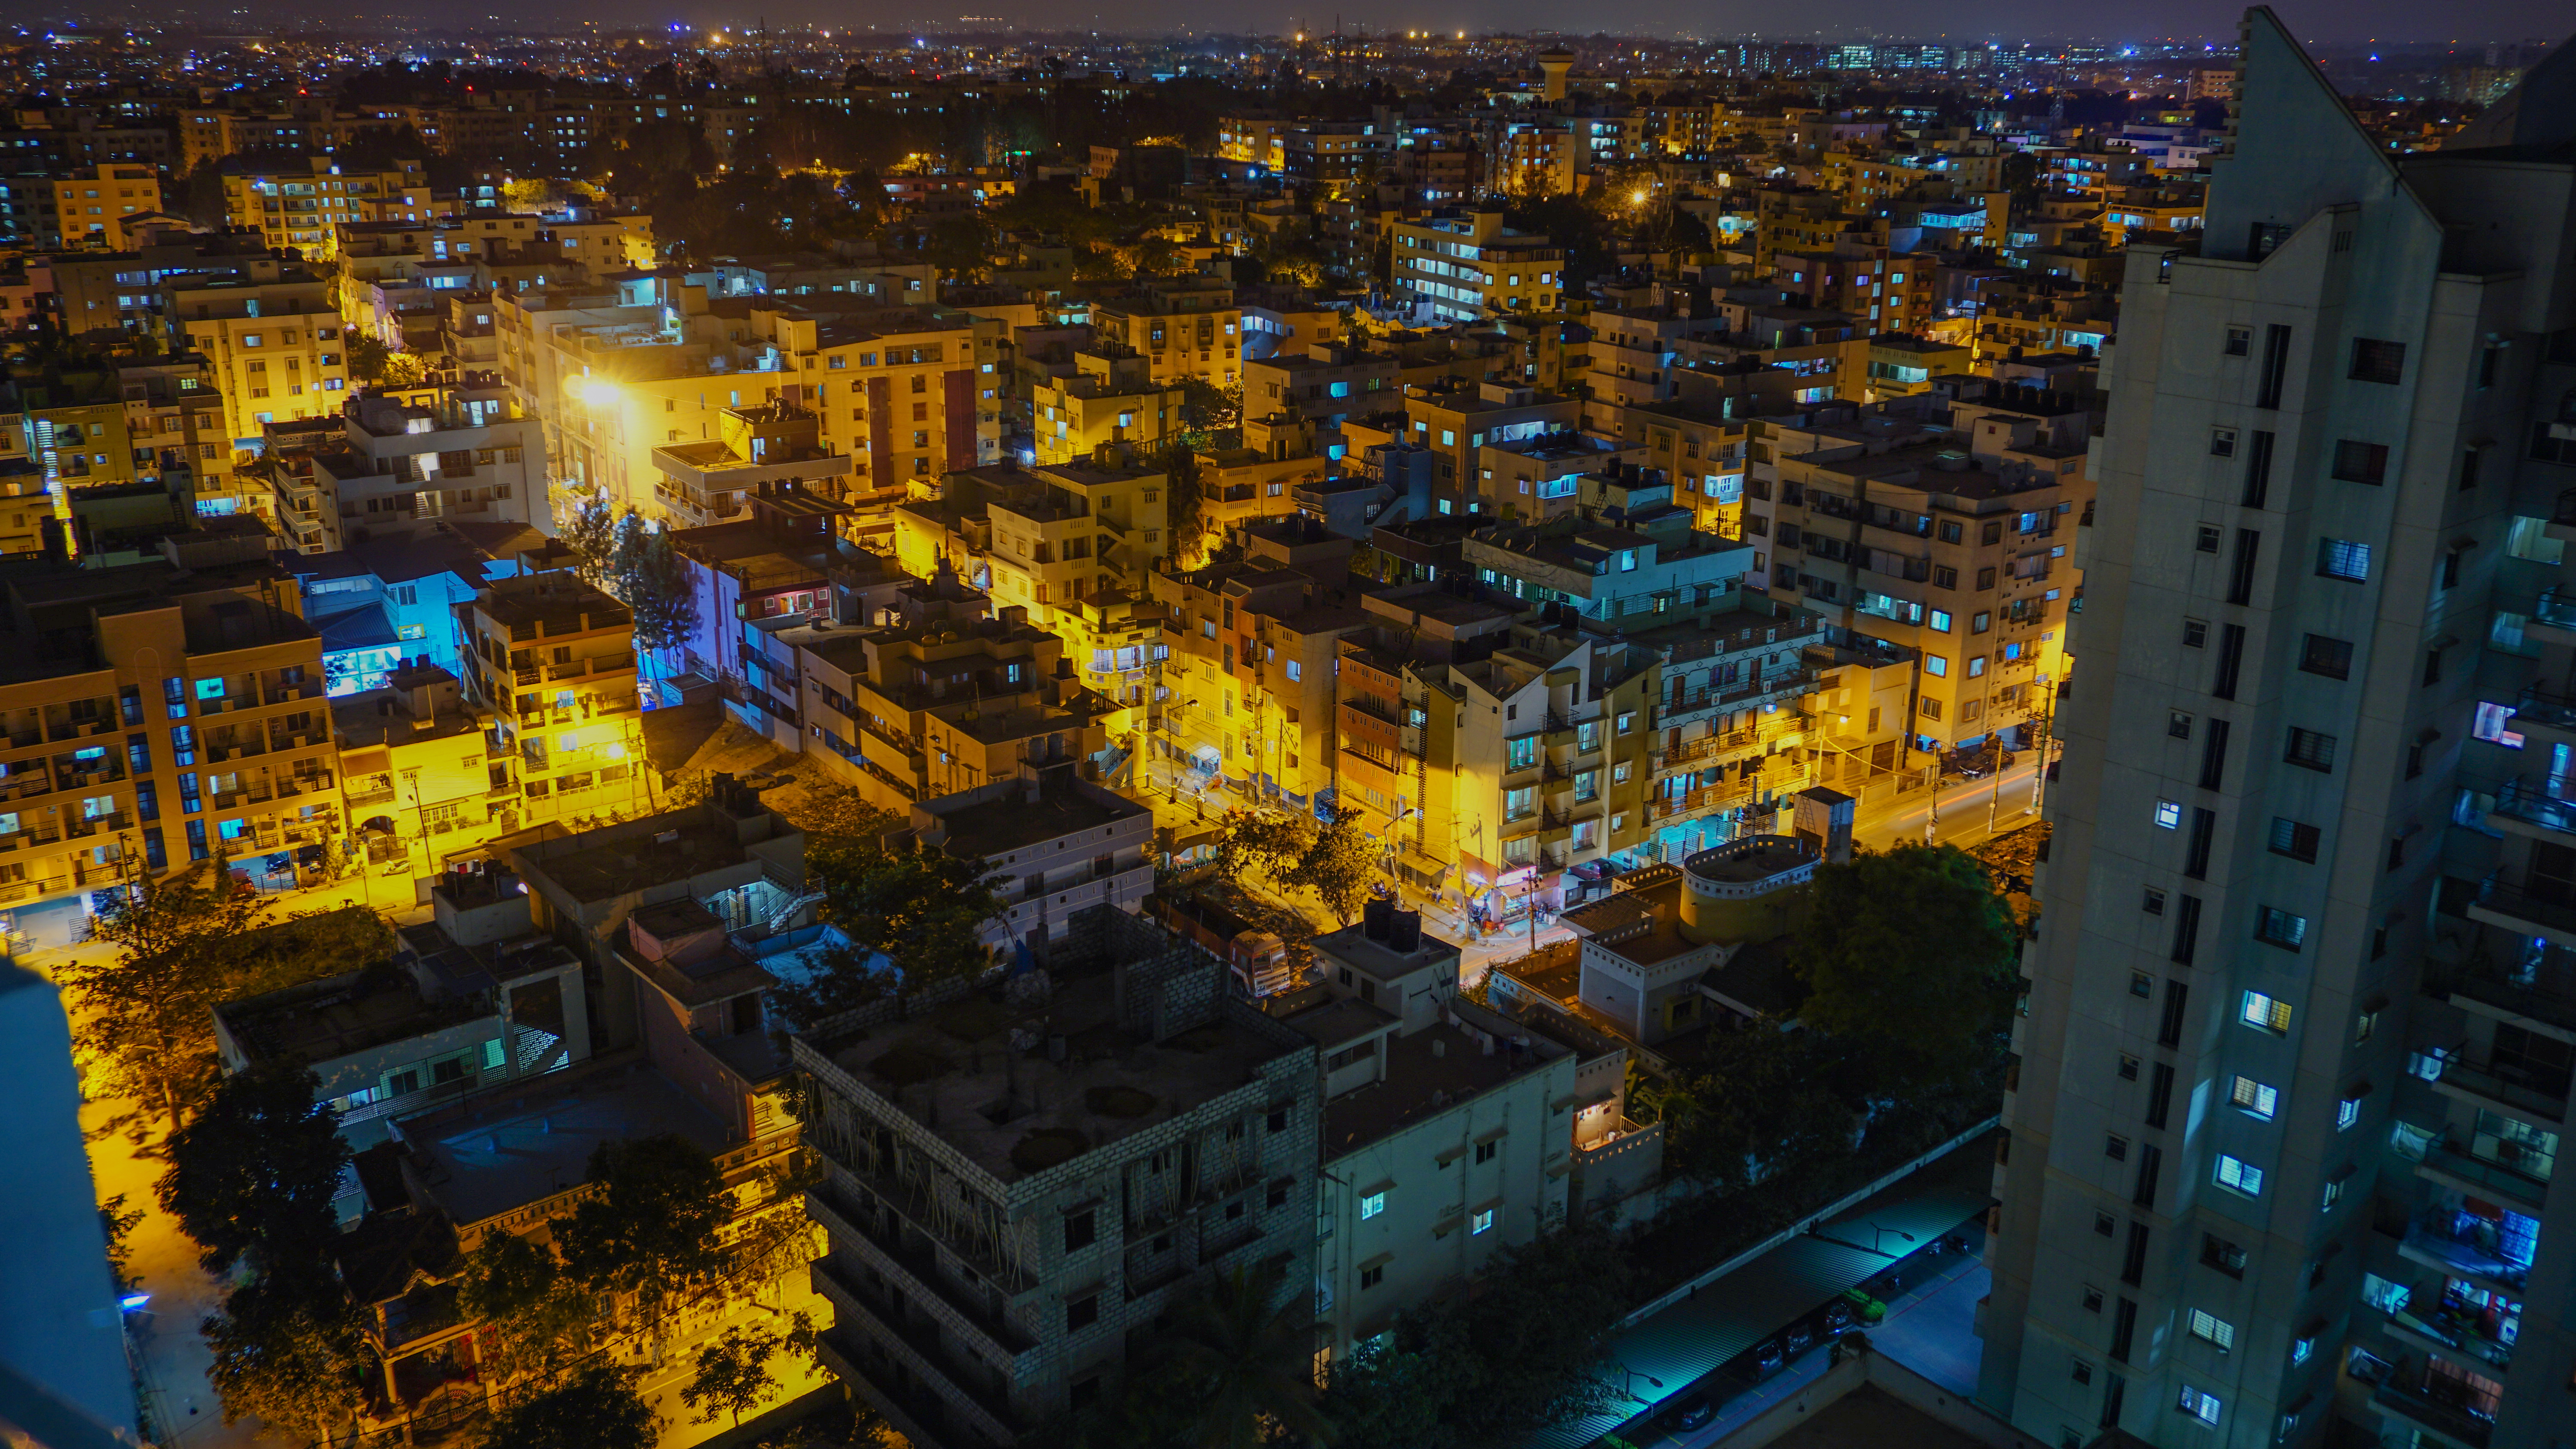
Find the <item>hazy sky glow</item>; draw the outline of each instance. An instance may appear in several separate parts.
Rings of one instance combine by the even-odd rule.
[[[1372,31],[1528,31],[1532,28],[1671,36],[1770,36],[1774,39],[1890,39],[2151,41],[2169,36],[2233,36],[2241,6],[2236,0],[2179,0],[2081,5],[2064,0],[1994,0],[1968,9],[1898,0],[1826,0],[1822,3],[1782,3],[1778,0],[1602,0],[1589,6],[1554,0],[1347,0],[1341,26]],[[965,14],[1030,28],[1098,28],[1102,31],[1275,31],[1333,26],[1335,0],[1125,0],[1075,0],[1072,6],[1033,0],[866,0],[856,4],[811,0],[541,0],[513,5],[394,0],[351,5],[324,0],[249,0],[243,5],[197,5],[198,24],[255,28],[291,17],[362,25],[401,14],[415,26],[560,28],[582,20],[621,26],[676,21],[750,27],[766,14],[773,26],[877,27],[879,32],[959,27]],[[2416,0],[2281,0],[2274,8],[2300,40],[2400,44],[2564,39],[2576,24],[2576,7],[2563,0],[2455,0],[2435,6]],[[25,24],[59,18],[59,0],[0,0],[0,14]]]
[[[1369,7],[1353,1],[1340,15],[1347,29],[1521,30],[1545,27],[1634,34],[1849,39],[1871,35],[1963,41],[2080,38],[2132,41],[2172,36],[2231,36],[2242,6],[2229,0],[2171,0],[2155,4],[2071,4],[2064,0],[1993,0],[1973,8],[1929,6],[1904,0],[1826,0],[1822,4],[1743,0],[1607,0],[1577,7],[1552,0],[1384,0]],[[847,4],[797,0],[745,0],[738,5],[681,0],[538,0],[483,17],[487,4],[430,5],[414,0],[348,5],[299,0],[273,5],[248,4],[251,23],[288,15],[364,22],[369,13],[407,15],[417,24],[491,27],[589,21],[622,25],[680,20],[704,24],[811,24],[896,31],[939,25],[955,28],[961,16],[995,17],[1030,28],[1160,32],[1183,27],[1239,31],[1330,28],[1335,0],[1288,0],[1284,6],[1247,0],[1136,0],[1059,6],[1030,0],[952,0],[945,9],[913,0]],[[2294,33],[2309,41],[2474,42],[2542,37],[2562,40],[2576,24],[2576,8],[2561,0],[2456,0],[2433,6],[2417,0],[2281,0],[2274,7]],[[1964,23],[1979,28],[1946,34],[1937,27]],[[210,20],[227,10],[206,6],[198,12]],[[0,11],[31,9],[15,2]]]

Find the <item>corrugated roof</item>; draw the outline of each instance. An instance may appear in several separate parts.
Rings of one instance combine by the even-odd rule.
[[[1821,1227],[1820,1235],[1798,1237],[1632,1327],[1612,1344],[1609,1361],[1665,1384],[1650,1397],[1665,1401],[1735,1356],[1767,1340],[1827,1301],[1888,1271],[1895,1256],[1918,1250],[1989,1207],[1992,1157],[1982,1137]],[[1617,1429],[1627,1419],[1607,1413],[1571,1422],[1533,1436],[1530,1449],[1572,1449]],[[1884,1240],[1887,1252],[1869,1251],[1869,1243]],[[1912,1244],[1899,1239],[1898,1233],[1912,1233]]]

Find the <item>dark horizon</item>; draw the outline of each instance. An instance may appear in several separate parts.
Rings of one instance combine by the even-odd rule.
[[[828,28],[857,33],[1081,33],[1148,41],[1195,35],[1262,36],[1331,29],[1337,12],[1319,5],[1312,16],[1275,7],[1215,6],[1165,0],[1119,8],[1065,10],[984,0],[942,16],[917,5],[756,3],[740,7],[678,0],[650,8],[565,2],[476,14],[471,7],[397,6],[375,11],[312,3],[107,7],[77,13],[47,3],[0,5],[0,22],[29,26],[157,22],[214,31],[275,29],[324,22],[352,34],[372,30],[502,35],[559,32],[596,24],[624,29],[678,23],[709,27]],[[1800,29],[1782,28],[1777,9],[1740,3],[1703,7],[1666,0],[1638,0],[1591,11],[1596,23],[1579,31],[1549,27],[1562,11],[1528,0],[1498,5],[1439,4],[1338,11],[1345,34],[1421,30],[1454,35],[1534,34],[1650,40],[1899,41],[1964,44],[2004,42],[2138,44],[2232,39],[2243,7],[2220,0],[2198,0],[2144,11],[2134,24],[2068,29],[2063,8],[2030,0],[2008,0],[1980,11],[1981,28],[1951,32],[1922,29],[1922,11],[1890,0],[1867,0],[1803,12],[1829,22]],[[2565,39],[2569,12],[2531,0],[2467,0],[2435,12],[2386,0],[2334,4],[2292,0],[2273,7],[2291,31],[2313,47],[2376,43],[2409,48]]]

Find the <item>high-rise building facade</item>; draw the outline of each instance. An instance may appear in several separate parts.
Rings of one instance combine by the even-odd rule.
[[[2156,1446],[2327,1443],[2335,1420],[2381,1443],[2539,1449],[2570,1439],[2576,1186],[2552,1181],[2576,1048],[2576,805],[2568,805],[2576,615],[2558,603],[2561,549],[2576,510],[2576,64],[2559,55],[2440,152],[2398,156],[2379,148],[2267,9],[2247,16],[2233,151],[2218,166],[2199,249],[2130,249],[2092,528],[2080,529],[2082,677],[2059,713],[2069,744],[2010,1094],[1980,1397],[2040,1439],[2078,1444],[2114,1425]]]

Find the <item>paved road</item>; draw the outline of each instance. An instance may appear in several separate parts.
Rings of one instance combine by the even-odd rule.
[[[1987,1294],[1990,1277],[1981,1257],[1972,1254],[1955,1260],[1944,1270],[1891,1302],[1886,1320],[1864,1330],[1876,1350],[1964,1396],[1974,1393],[1983,1344],[1974,1329],[1976,1303]],[[1759,1385],[1724,1405],[1711,1422],[1687,1433],[1677,1433],[1659,1423],[1638,1426],[1623,1435],[1642,1449],[1707,1449],[1766,1410],[1793,1396],[1830,1367],[1829,1349],[1821,1343]],[[1682,1393],[1677,1389],[1657,1392],[1663,1402],[1676,1402]]]
[[[2028,756],[2005,771],[2000,780],[1945,781],[1938,793],[1936,841],[1968,847],[2037,820],[2031,809],[2036,770],[2032,757]],[[1880,808],[1863,813],[1855,823],[1856,843],[1880,850],[1901,842],[1921,843],[1935,803],[1929,791],[1918,789],[1895,797]]]

